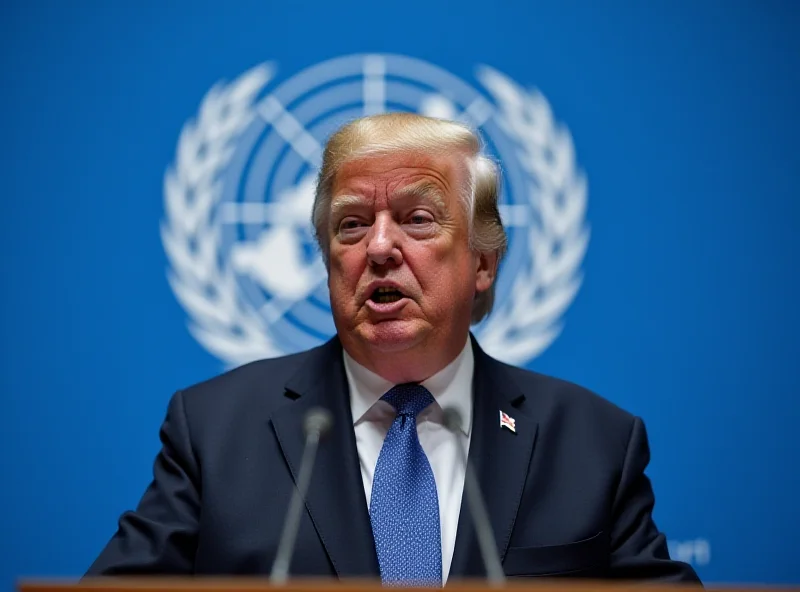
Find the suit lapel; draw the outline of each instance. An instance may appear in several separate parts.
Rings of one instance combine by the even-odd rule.
[[[343,366],[340,342],[335,338],[311,353],[308,361],[286,385],[288,397],[296,399],[275,412],[271,420],[287,463],[296,482],[304,446],[303,418],[308,410],[316,406],[326,407],[332,414],[334,419],[333,428],[320,445],[306,503],[309,514],[338,577],[379,576],[379,570],[363,486],[349,400],[349,390]]]
[[[486,505],[501,561],[507,550],[529,468],[538,426],[534,419],[522,413],[519,407],[525,397],[509,375],[509,369],[483,352],[472,337],[475,360],[475,371],[473,381],[473,423],[468,462],[477,476]],[[450,578],[485,577],[486,572],[477,541],[465,493],[462,502]],[[514,418],[516,433],[500,425],[500,410]]]

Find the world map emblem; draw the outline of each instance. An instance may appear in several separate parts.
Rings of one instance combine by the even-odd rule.
[[[564,316],[582,284],[581,266],[591,234],[586,221],[587,181],[577,164],[573,140],[567,128],[556,120],[548,101],[539,90],[524,87],[496,69],[482,64],[475,69],[476,86],[433,64],[403,55],[370,54],[342,56],[319,63],[279,82],[275,64],[268,62],[255,66],[232,81],[218,82],[203,97],[197,115],[185,123],[178,140],[175,158],[165,173],[161,237],[169,264],[167,277],[171,288],[188,315],[188,328],[197,341],[229,367],[296,352],[321,344],[335,334],[329,300],[326,271],[314,239],[310,219],[316,176],[326,138],[341,125],[360,116],[390,111],[410,111],[464,122],[480,131],[488,153],[500,163],[503,176],[500,211],[510,244],[498,278],[493,312],[472,330],[486,352],[511,364],[525,364],[547,349],[563,330]]]

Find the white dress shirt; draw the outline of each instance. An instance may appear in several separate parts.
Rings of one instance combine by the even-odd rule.
[[[442,583],[446,582],[451,566],[464,484],[465,468],[456,447],[456,438],[443,426],[443,409],[450,406],[458,410],[463,422],[457,439],[467,455],[469,447],[472,419],[472,384],[474,360],[471,342],[468,337],[465,347],[453,362],[421,384],[431,392],[435,401],[417,416],[417,430],[420,443],[430,463],[436,484],[439,506],[442,552]],[[358,364],[344,351],[344,365],[350,389],[350,400],[361,473],[368,506],[370,502],[373,477],[379,454],[386,436],[396,416],[396,411],[390,404],[379,399],[395,385]]]

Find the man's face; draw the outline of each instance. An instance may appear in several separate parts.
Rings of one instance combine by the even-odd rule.
[[[465,344],[476,290],[485,290],[492,284],[493,268],[487,271],[485,258],[469,249],[468,221],[459,196],[466,178],[466,166],[462,155],[429,156],[421,154],[400,154],[370,158],[346,164],[337,176],[333,186],[330,221],[330,257],[329,284],[333,314],[339,335],[348,352],[363,364],[379,353],[416,351],[432,358],[455,356]]]

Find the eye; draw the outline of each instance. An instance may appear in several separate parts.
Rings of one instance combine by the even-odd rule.
[[[408,217],[407,222],[412,225],[421,225],[428,224],[434,221],[432,216],[430,213],[423,211],[415,211]]]
[[[366,226],[365,222],[361,220],[356,218],[349,217],[342,220],[339,225],[339,231],[343,231],[354,230]]]

